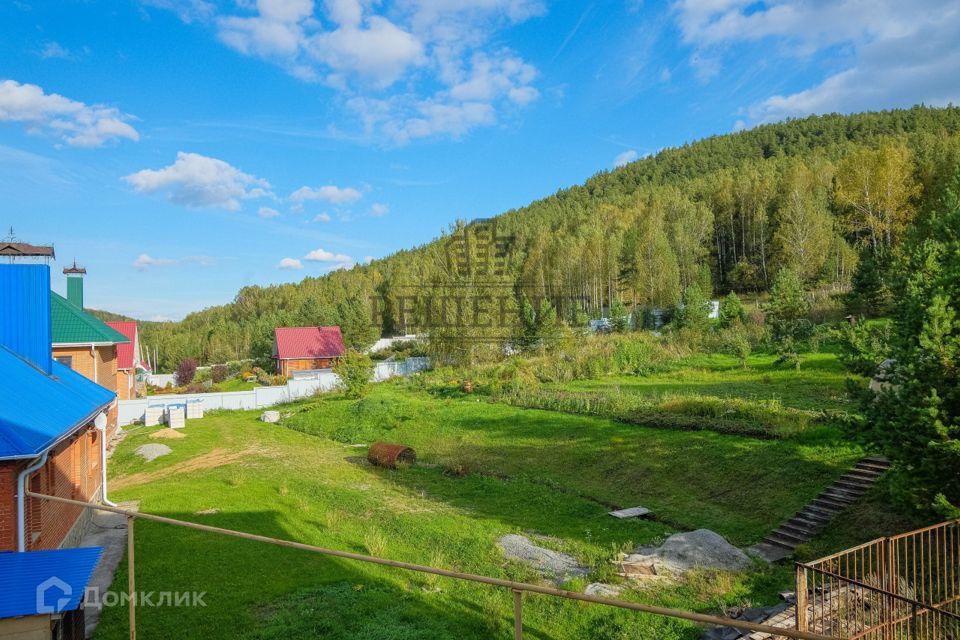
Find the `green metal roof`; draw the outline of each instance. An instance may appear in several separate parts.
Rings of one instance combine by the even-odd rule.
[[[106,343],[115,344],[129,342],[129,339],[119,332],[113,329],[95,317],[83,311],[55,292],[51,292],[51,307],[52,339],[53,345],[74,344]]]

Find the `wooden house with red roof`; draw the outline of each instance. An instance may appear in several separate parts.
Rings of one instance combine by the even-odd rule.
[[[325,327],[292,327],[276,328],[273,350],[273,358],[276,363],[276,371],[279,375],[290,376],[293,371],[313,370],[330,368],[346,351],[339,326],[327,326]]]

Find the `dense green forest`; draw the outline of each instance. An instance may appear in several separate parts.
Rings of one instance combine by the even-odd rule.
[[[581,325],[613,306],[631,309],[672,308],[691,285],[716,297],[730,291],[758,294],[769,290],[784,267],[801,277],[806,288],[839,294],[854,289],[845,299],[854,311],[870,313],[883,305],[885,273],[891,269],[888,257],[906,235],[917,213],[940,198],[960,161],[960,108],[916,108],[885,112],[811,117],[713,137],[662,152],[612,171],[602,172],[582,184],[496,217],[496,237],[504,238],[501,270],[478,269],[450,251],[451,241],[462,238],[480,242],[478,227],[458,221],[435,241],[373,262],[293,284],[243,288],[232,303],[191,314],[179,323],[142,323],[143,343],[158,351],[160,370],[171,370],[180,359],[191,356],[207,363],[269,355],[275,326],[339,324],[350,346],[363,347],[381,335],[424,330],[435,336],[470,333],[438,318],[421,293],[441,299],[454,291],[494,303],[487,315],[508,314],[519,327],[549,313],[571,326]],[[501,328],[472,330],[492,340],[510,341]],[[497,297],[514,300],[508,312]]]

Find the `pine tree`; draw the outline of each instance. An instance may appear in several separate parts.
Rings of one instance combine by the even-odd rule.
[[[960,517],[960,174],[960,169],[939,205],[906,242],[896,270],[901,276],[894,282],[894,334],[892,353],[895,362],[889,386],[875,397],[866,397],[864,403],[866,420],[861,428],[865,439],[890,459],[903,480],[898,486],[900,496],[922,510],[936,511],[947,517]]]

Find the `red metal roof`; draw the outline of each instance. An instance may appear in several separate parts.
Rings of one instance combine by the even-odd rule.
[[[110,327],[117,331],[129,339],[129,342],[117,344],[117,369],[134,369],[134,349],[136,341],[137,329],[137,323],[134,321],[111,321],[105,323]]]
[[[338,326],[327,327],[307,327],[275,328],[276,357],[280,359],[292,359],[338,357],[344,355],[345,349],[341,332]]]

